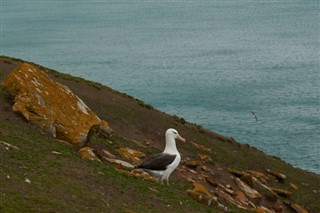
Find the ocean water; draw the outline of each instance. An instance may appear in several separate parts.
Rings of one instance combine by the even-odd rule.
[[[161,110],[182,117],[191,122],[199,124],[210,130],[233,137],[239,142],[250,144],[271,155],[277,156],[295,166],[320,174],[320,7],[318,0],[236,0],[217,1],[213,0],[139,0],[135,1],[123,0],[90,1],[74,0],[64,1],[42,0],[1,0],[1,54],[24,59],[70,74],[99,82],[143,100]],[[252,116],[252,111],[256,114],[258,121]]]

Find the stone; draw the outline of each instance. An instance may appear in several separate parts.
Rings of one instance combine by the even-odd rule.
[[[101,122],[99,126],[99,131],[100,129],[99,135],[103,136],[105,138],[110,138],[113,132],[113,131],[110,126],[108,122],[104,120],[101,120]]]
[[[248,196],[254,199],[258,199],[262,198],[261,194],[256,190],[252,188],[238,178],[235,178],[234,180],[235,182],[244,193]]]
[[[218,183],[218,187],[219,187],[225,191],[223,192],[229,193],[227,194],[233,195],[234,193],[234,191],[233,190],[228,188],[222,184],[220,183]]]
[[[132,210],[127,209],[126,211],[125,209],[125,213],[138,213]]]
[[[296,184],[292,183],[290,183],[291,188],[295,189],[296,190],[299,188]]]
[[[218,183],[211,177],[207,177],[205,178],[208,183],[214,187],[218,187],[219,183]]]
[[[207,152],[212,153],[212,150],[209,148],[204,146],[191,141],[190,143],[194,146],[199,149]]]
[[[198,154],[199,158],[204,161],[210,160],[210,159],[207,155],[203,154]]]
[[[61,155],[62,155],[62,153],[57,151],[52,151],[52,154]]]
[[[246,206],[255,207],[255,205],[249,200],[248,199],[245,194],[241,191],[236,191],[234,194],[234,199],[235,199],[243,205]]]
[[[218,208],[224,211],[228,211],[228,208],[225,206],[219,203],[217,198],[211,195],[204,185],[200,184],[202,183],[194,182],[193,184],[194,188],[192,190],[188,189],[186,191],[188,195],[200,203],[204,205],[217,207]]]
[[[286,175],[280,173],[269,169],[266,169],[266,170],[269,174],[274,176],[275,177],[280,181],[284,181],[286,179]]]
[[[194,181],[193,179],[188,177],[187,180],[188,182],[195,183],[195,179]]]
[[[220,198],[221,198],[230,204],[236,206],[237,208],[249,210],[249,206],[247,206],[248,205],[242,203],[237,199],[225,191],[220,189],[216,192],[218,193]],[[249,205],[249,203],[247,204]]]
[[[254,208],[253,211],[255,213],[273,213],[273,211],[265,207],[261,206]]]
[[[121,156],[127,159],[132,161],[137,164],[141,162],[141,158],[146,156],[145,155],[143,152],[142,152],[128,148],[124,147],[121,148],[117,150]]]
[[[159,191],[157,189],[153,188],[150,187],[149,190],[155,193],[159,193]]]
[[[250,170],[246,172],[252,175],[258,179],[263,183],[266,183],[269,179],[267,175],[261,172]]]
[[[117,159],[109,158],[104,157],[104,159],[111,163],[117,164],[124,167],[129,168],[133,168],[135,167],[131,164],[125,161]]]
[[[308,213],[308,211],[304,208],[301,206],[297,204],[292,204],[291,207],[293,209],[298,213]]]
[[[274,188],[270,187],[271,190],[275,193],[283,197],[287,197],[291,196],[292,193],[288,191],[281,189]]]
[[[185,170],[193,174],[197,174],[197,172],[191,169],[187,169]]]
[[[267,200],[274,202],[277,201],[278,197],[276,193],[273,192],[271,188],[262,183],[262,182],[250,174],[248,173],[246,173],[242,178],[241,176],[241,180],[243,180],[250,184],[250,186],[257,190],[258,191],[263,195],[265,196]]]
[[[154,180],[154,177],[148,173],[141,169],[135,169],[131,171],[131,175],[135,177],[142,178],[146,180]]]
[[[78,96],[73,93],[68,87],[53,80],[43,71],[39,68],[33,65],[26,63],[22,63],[7,75],[3,82],[4,88],[11,94],[15,96],[13,108],[13,111],[21,115],[29,122],[37,126],[40,130],[49,134],[55,138],[62,141],[66,141],[72,144],[86,143],[87,139],[87,135],[90,129],[94,125],[100,125],[101,121]],[[103,124],[105,130],[107,129],[106,124]]]
[[[0,144],[2,144],[6,146],[7,147],[19,150],[20,149],[16,146],[6,142],[2,141],[0,141]]]
[[[232,174],[237,177],[242,177],[245,173],[246,172],[239,171],[234,169],[228,168],[228,171]]]
[[[30,179],[26,178],[25,177],[25,182],[30,184],[31,183]]]
[[[103,153],[105,157],[109,158],[114,159],[117,157],[108,151],[104,149],[103,148],[102,153]]]
[[[201,169],[205,172],[209,171],[209,170],[206,166],[202,166]]]
[[[195,192],[202,193],[208,196],[211,196],[209,192],[206,188],[205,186],[200,183],[195,182],[194,184],[193,182],[193,188],[194,186],[193,191]]]
[[[93,160],[100,161],[96,156],[93,151],[94,149],[90,147],[84,147],[80,149],[79,152],[82,158],[84,159]]]
[[[193,160],[191,161],[187,161],[183,164],[191,168],[195,169],[199,166],[201,165],[201,161]]]
[[[151,140],[147,140],[149,139],[145,140],[144,139],[145,146],[150,146],[154,144],[155,143]]]

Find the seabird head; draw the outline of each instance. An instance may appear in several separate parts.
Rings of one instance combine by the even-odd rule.
[[[182,137],[179,135],[178,131],[172,128],[170,128],[166,131],[165,136],[166,134],[166,138],[169,137],[180,140],[180,141],[185,142],[187,141]]]

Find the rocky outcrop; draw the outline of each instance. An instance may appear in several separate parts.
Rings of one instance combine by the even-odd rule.
[[[43,131],[51,135],[56,139],[68,142],[72,144],[78,144],[85,143],[88,138],[88,131],[94,126],[98,126],[98,130],[106,134],[110,134],[111,130],[107,122],[103,121],[93,113],[85,103],[67,87],[53,80],[43,71],[37,67],[27,63],[23,63],[17,67],[4,79],[3,84],[4,88],[11,94],[15,96],[13,108],[13,111],[22,115],[25,119],[38,127]]]
[[[285,175],[275,171],[270,172],[270,170],[262,171],[249,170],[241,171],[225,167],[215,164],[209,156],[204,154],[199,154],[197,159],[186,157],[181,163],[177,170],[184,179],[192,183],[193,188],[186,189],[186,193],[193,199],[202,204],[226,212],[230,211],[230,207],[258,213],[266,213],[277,212],[281,213],[293,211],[299,213],[309,212],[291,199],[292,192],[279,188],[282,187],[286,179]],[[103,151],[104,159],[109,163],[115,164],[117,170],[123,174],[147,180],[157,181],[157,179],[144,171],[139,169],[133,169],[135,164],[139,163],[145,155],[143,152],[126,147],[122,147],[116,150],[122,159],[119,159],[111,153],[107,151]],[[200,149],[205,152],[212,153],[206,146],[200,146],[196,143],[192,142],[193,146]]]

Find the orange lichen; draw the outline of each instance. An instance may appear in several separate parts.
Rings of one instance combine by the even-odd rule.
[[[141,158],[146,156],[145,155],[143,152],[142,152],[128,148],[123,147],[117,150],[121,156],[125,158],[134,162],[134,163],[138,163],[141,162]]]
[[[100,124],[101,120],[86,106],[84,102],[67,87],[51,79],[46,73],[35,66],[27,63],[23,63],[14,69],[3,81],[3,85],[6,90],[15,96],[15,102],[13,106],[13,111],[19,113],[28,121],[38,126],[41,130],[50,134],[57,139],[65,141],[74,144],[86,141],[88,132],[93,125]],[[103,124],[106,128],[107,124]]]

